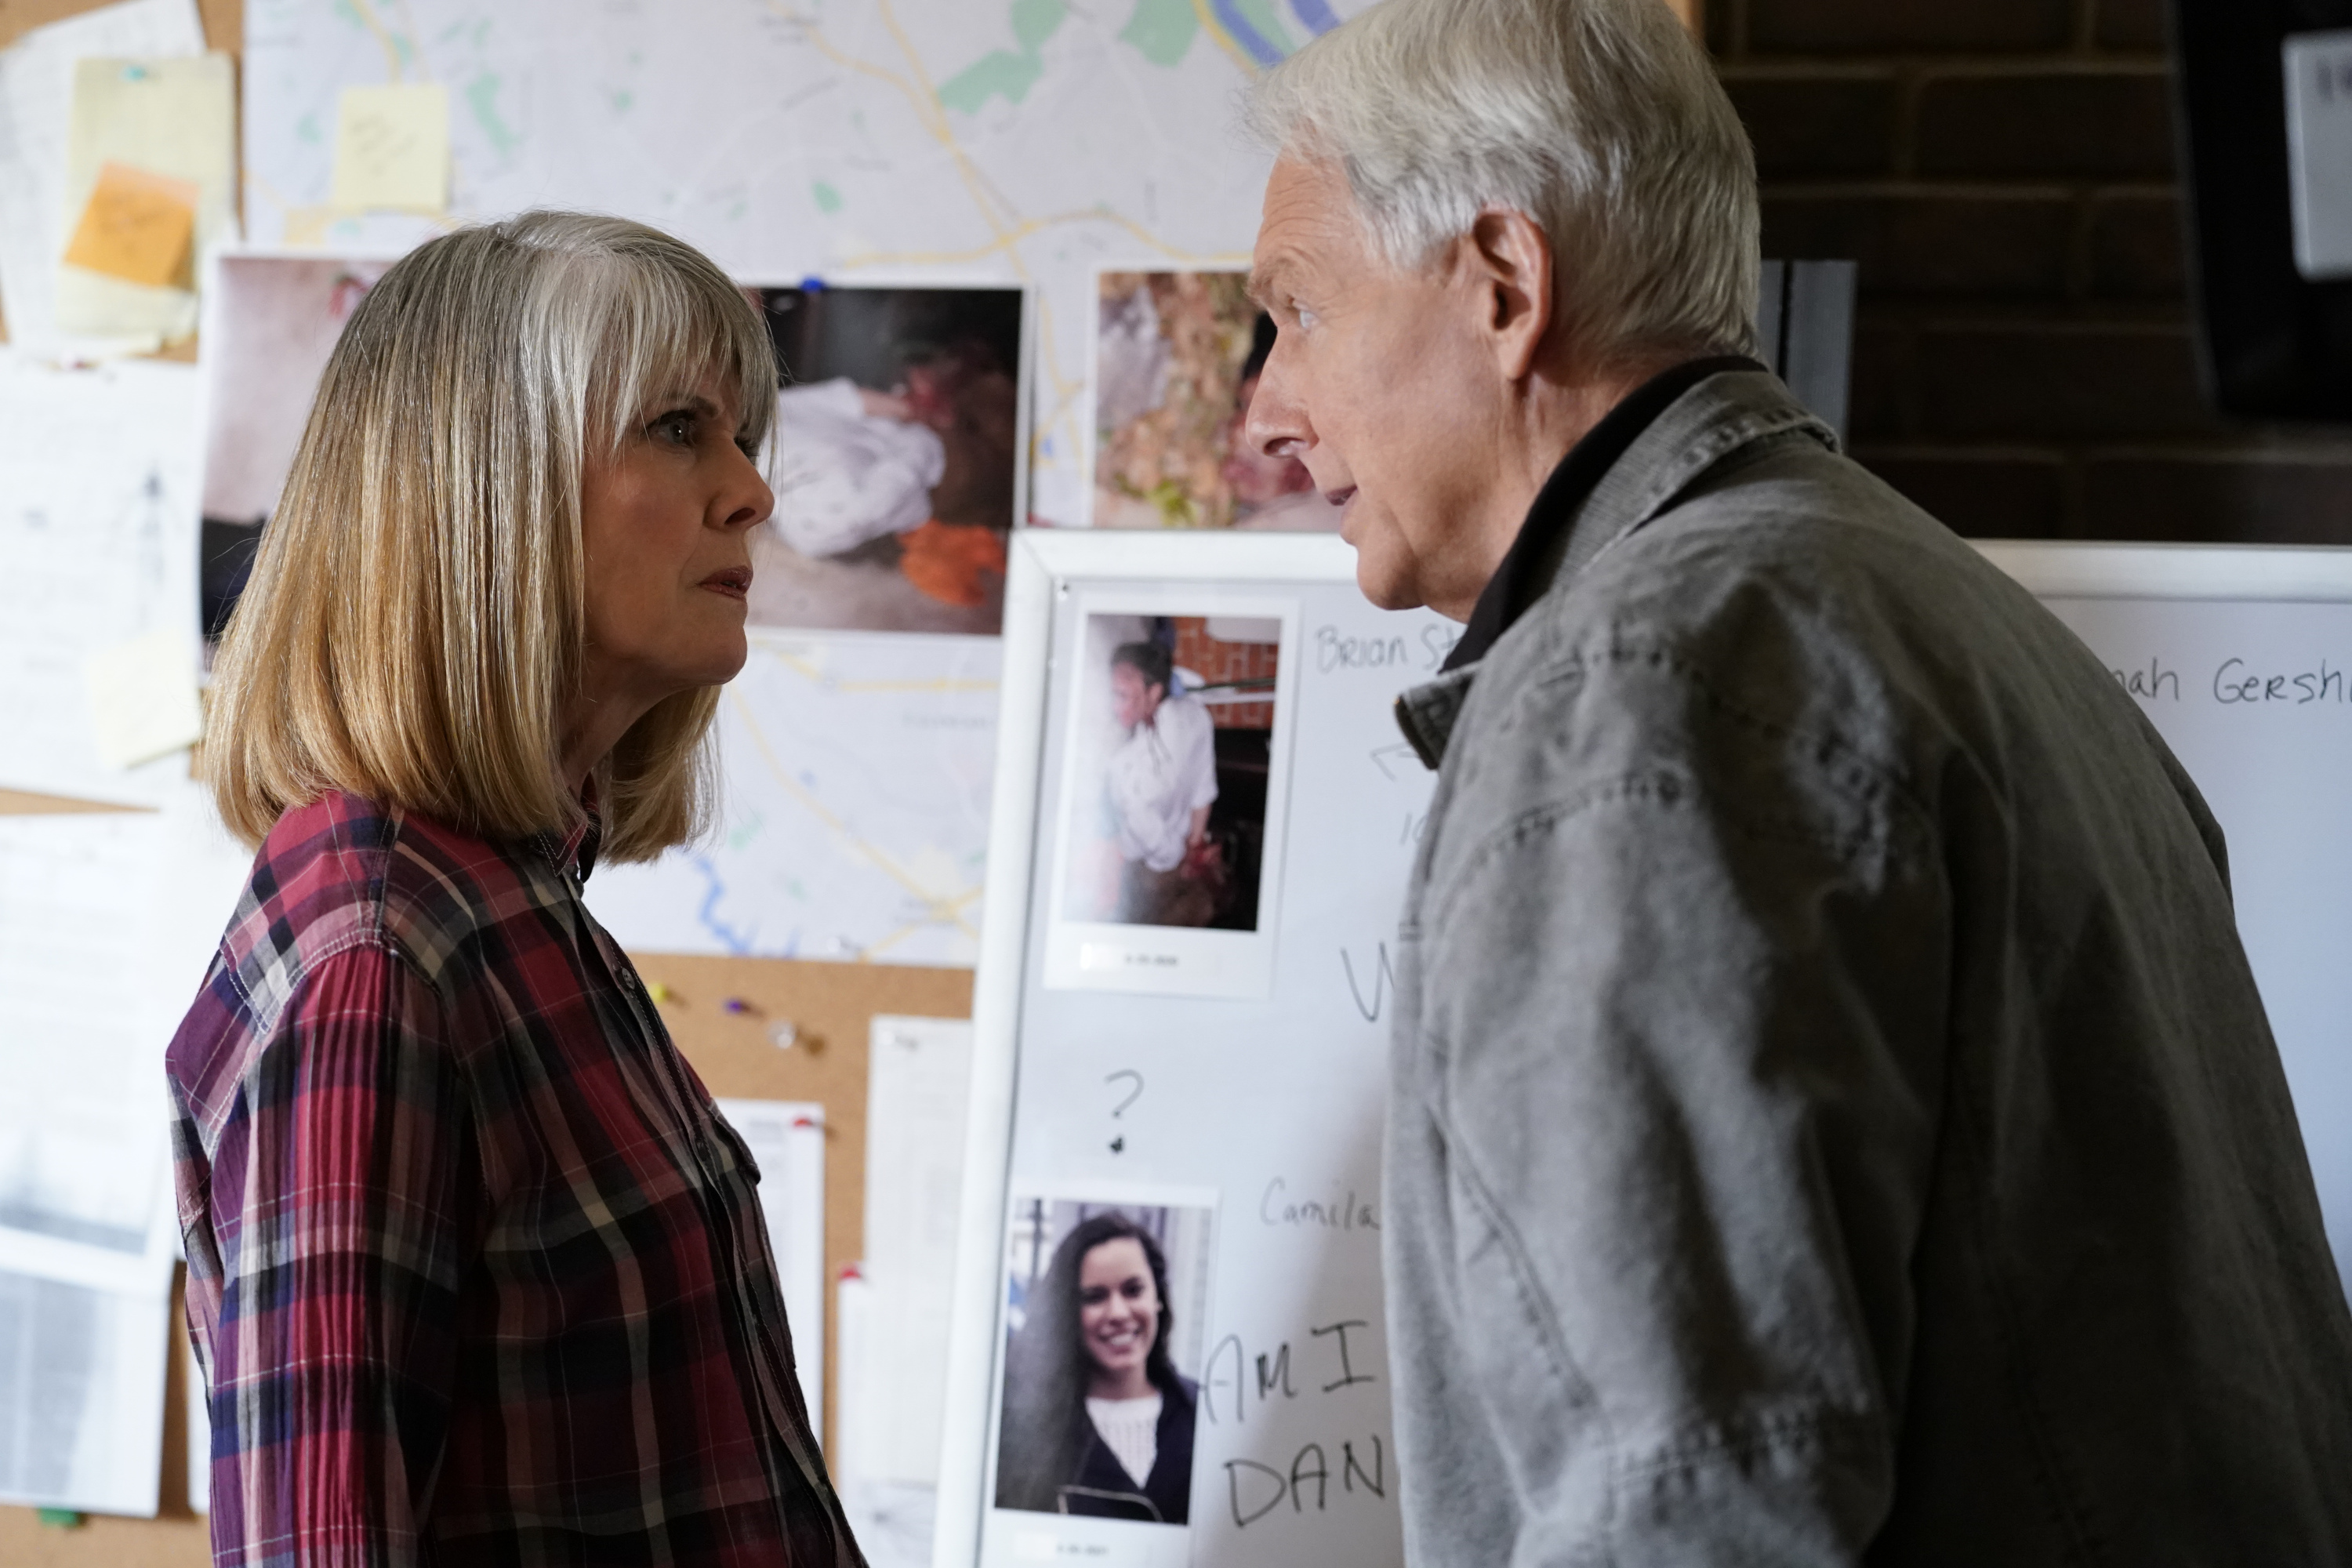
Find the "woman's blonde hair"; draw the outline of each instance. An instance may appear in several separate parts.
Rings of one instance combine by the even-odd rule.
[[[352,314],[330,359],[293,465],[216,663],[204,771],[228,827],[257,845],[286,809],[340,789],[484,837],[520,836],[575,822],[579,809],[559,774],[562,716],[582,677],[584,629],[581,489],[590,465],[609,459],[647,409],[719,376],[738,395],[744,439],[763,440],[775,414],[775,353],[758,310],[709,259],[669,235],[614,217],[535,211],[429,241],[390,268]],[[698,834],[716,789],[709,734],[719,690],[710,687],[666,699],[626,732],[597,775],[608,858],[642,860]]]

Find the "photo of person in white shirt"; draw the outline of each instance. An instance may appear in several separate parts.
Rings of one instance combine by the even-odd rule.
[[[1255,931],[1263,856],[1279,622],[1244,617],[1097,615],[1092,617],[1086,643],[1077,780],[1069,805],[1072,834],[1061,918],[1087,923]]]

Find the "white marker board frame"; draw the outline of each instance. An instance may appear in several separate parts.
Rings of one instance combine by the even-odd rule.
[[[1016,1188],[1095,1177],[1113,1202],[1117,1184],[1105,1169],[1075,1173],[1016,1165],[1016,1107],[1025,1099],[1021,1081],[1024,1026],[1044,1005],[1044,942],[1050,929],[1064,774],[1056,737],[1066,736],[1074,626],[1081,638],[1087,603],[1117,604],[1141,591],[1176,615],[1215,610],[1221,603],[1289,597],[1335,609],[1344,603],[1349,629],[1379,626],[1385,667],[1365,673],[1350,663],[1341,674],[1363,677],[1359,689],[1325,696],[1323,712],[1345,706],[1349,722],[1377,741],[1397,741],[1389,712],[1394,692],[1427,676],[1455,634],[1425,612],[1394,616],[1368,605],[1355,588],[1355,553],[1339,538],[1324,535],[1052,532],[1032,530],[1014,536],[1006,598],[1003,693],[986,897],[975,999],[975,1049],[957,1274],[934,1563],[962,1566],[981,1561],[990,1505],[1006,1318],[1004,1263],[1008,1203]],[[1331,1325],[1302,1320],[1290,1348],[1300,1393],[1311,1400],[1324,1383],[1339,1386],[1339,1400],[1354,1397],[1377,1368],[1385,1429],[1385,1353],[1377,1325],[1310,1338],[1311,1331]],[[1385,1456],[1384,1497],[1374,1499],[1367,1483],[1373,1457],[1361,1423],[1333,1433],[1327,1453],[1330,1505],[1366,1510],[1356,1521],[1334,1527],[1340,1557],[1362,1543],[1362,1531],[1395,1531],[1395,1474],[1392,1447]],[[1352,1147],[1370,1138],[1376,1155],[1357,1192],[1332,1191],[1330,1209],[1351,1223],[1376,1204],[1378,1103],[1385,1083],[1385,1032],[1366,1015],[1349,1069],[1351,1121],[1371,1118]],[[1225,1264],[1261,1230],[1263,1183],[1244,1189],[1223,1183],[1216,1289],[1223,1295],[1240,1288]],[[1284,646],[1283,700],[1293,700],[1316,647],[1335,647],[1328,624],[1307,635],[1307,612],[1294,612]],[[1351,1248],[1343,1273],[1377,1281],[1377,1234],[1360,1226],[1334,1237],[1318,1233],[1287,1245]],[[1248,1000],[1092,994],[1140,1015],[1156,1007],[1253,1006]],[[1200,1562],[1202,1512],[1213,1500],[1222,1508],[1227,1477],[1207,1474],[1205,1458],[1194,1475],[1193,1559]],[[1391,930],[1409,844],[1393,847],[1395,889],[1382,888],[1369,913],[1384,936]],[[1297,945],[1301,921],[1315,918],[1286,888],[1281,899],[1284,942]],[[1431,777],[1411,758],[1389,761],[1400,794],[1427,789]],[[1241,1399],[1238,1376],[1203,1379],[1202,1432],[1210,1431],[1207,1405],[1221,1386],[1235,1409]],[[1222,1321],[1207,1323],[1209,1341],[1237,1368],[1244,1352]],[[1297,711],[1275,721],[1277,741],[1300,738],[1314,710],[1300,697]],[[1346,1005],[1338,952],[1312,952],[1336,996]],[[1286,1190],[1286,1197],[1323,1196],[1301,1190],[1312,1181],[1334,1179],[1319,1166]],[[1137,1171],[1136,1180],[1174,1186],[1198,1175]],[[1369,759],[1353,759],[1375,792],[1386,787]],[[1358,1469],[1348,1470],[1340,1441],[1356,1432]],[[1157,1551],[1139,1551],[1130,1561],[1183,1561]],[[1113,1052],[1099,1058],[1104,1072],[1128,1065]],[[1277,1347],[1253,1337],[1246,1349],[1262,1354]],[[1300,785],[1286,784],[1295,824]],[[1254,1472],[1244,1479],[1264,1489],[1276,1483]],[[1318,659],[1329,679],[1340,660]],[[1296,875],[1268,864],[1267,879]],[[1373,1509],[1386,1510],[1385,1524],[1370,1522]],[[1276,960],[1286,971],[1296,960],[1287,951]],[[1286,773],[1301,777],[1296,751]],[[1272,763],[1277,780],[1286,772],[1279,756]],[[1338,1364],[1343,1348],[1355,1357],[1351,1365]],[[1311,1355],[1332,1360],[1337,1372],[1323,1368]],[[1401,1562],[1401,1538],[1390,1550]],[[1267,815],[1284,808],[1274,797]]]
[[[2134,695],[2202,793],[2227,837],[2238,923],[2278,1042],[2341,1278],[2352,1290],[2352,973],[2341,956],[2352,941],[2352,816],[2326,797],[2325,779],[2352,776],[2352,548],[1986,542],[1976,548],[2069,623]],[[2329,709],[2341,710],[2343,724],[2326,728]]]

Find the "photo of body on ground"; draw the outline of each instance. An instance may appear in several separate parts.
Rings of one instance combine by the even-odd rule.
[[[776,510],[753,534],[752,626],[995,635],[1001,626],[1007,537],[1018,519],[1027,399],[1021,387],[1025,298],[1020,288],[762,288],[757,290],[783,377],[774,435],[766,456]]]

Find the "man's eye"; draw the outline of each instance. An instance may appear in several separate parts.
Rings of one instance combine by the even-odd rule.
[[[1310,331],[1318,323],[1319,319],[1315,311],[1310,308],[1294,301],[1292,308],[1294,316],[1301,331]]]

